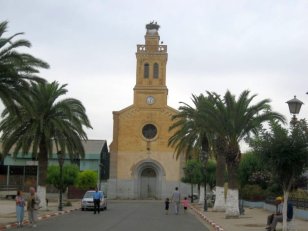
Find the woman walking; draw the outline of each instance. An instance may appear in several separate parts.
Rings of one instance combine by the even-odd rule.
[[[24,213],[25,200],[23,194],[23,193],[20,189],[19,191],[18,189],[17,194],[15,198],[16,202],[16,212],[17,222],[17,226],[20,227],[23,225]]]

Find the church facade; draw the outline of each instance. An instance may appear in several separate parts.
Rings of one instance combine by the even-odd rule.
[[[172,123],[171,118],[177,111],[167,105],[167,101],[168,89],[166,85],[166,66],[168,57],[167,46],[160,44],[159,27],[155,22],[146,25],[145,44],[137,45],[136,60],[137,58],[136,83],[134,89],[134,99],[133,104],[119,111],[113,111],[113,140],[110,146],[110,177],[108,183],[108,198],[113,199],[117,198],[126,199],[162,199],[170,196],[175,187],[179,187],[184,194],[188,193],[188,186],[179,180],[183,177],[184,157],[175,158],[174,149],[168,146],[168,140],[172,133],[168,131]]]

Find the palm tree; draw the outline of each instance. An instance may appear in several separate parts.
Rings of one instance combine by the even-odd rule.
[[[16,49],[20,48],[31,47],[31,43],[28,41],[23,39],[15,40],[16,37],[24,33],[17,33],[9,37],[3,37],[3,35],[6,31],[8,22],[4,21],[5,22],[0,22],[0,99],[4,105],[10,109],[14,106],[13,101],[19,99],[19,92],[21,88],[29,88],[29,81],[44,81],[35,74],[39,73],[39,68],[49,68],[49,65],[45,62],[29,54],[23,53],[19,53]]]
[[[175,114],[172,118],[174,122],[169,129],[171,131],[175,130],[174,134],[170,137],[168,141],[168,145],[175,148],[176,157],[178,158],[179,154],[183,154],[187,157],[192,158],[198,158],[205,161],[202,163],[206,164],[205,158],[209,158],[208,157],[210,150],[210,143],[209,141],[210,135],[207,131],[205,122],[204,118],[200,116],[200,110],[203,105],[203,101],[208,100],[202,94],[198,96],[192,94],[192,100],[194,107],[182,102],[183,105],[179,107],[179,113]],[[204,172],[207,167],[204,165]],[[206,177],[204,183],[205,185]],[[205,204],[205,209],[207,208]],[[206,193],[203,195],[206,196]]]
[[[60,100],[59,97],[67,93],[66,85],[61,86],[56,82],[50,83],[31,83],[31,87],[25,95],[22,91],[23,97],[21,103],[16,105],[19,116],[14,113],[10,113],[7,109],[3,111],[2,115],[3,119],[0,124],[0,128],[3,152],[6,156],[11,150],[14,156],[21,152],[24,155],[28,153],[32,154],[32,157],[38,160],[39,166],[39,178],[38,185],[41,187],[43,203],[46,190],[45,185],[48,162],[48,158],[53,152],[52,148],[54,143],[57,148],[57,152],[61,151],[64,154],[68,154],[72,157],[84,157],[84,149],[81,140],[87,140],[87,136],[82,127],[91,128],[85,109],[81,102],[72,98],[68,98]]]
[[[238,183],[237,172],[241,155],[239,142],[244,138],[252,133],[256,134],[262,123],[276,119],[284,122],[285,120],[281,114],[271,111],[270,100],[268,99],[263,100],[253,105],[251,104],[256,95],[249,96],[250,92],[246,90],[242,92],[237,100],[233,94],[229,91],[226,92],[223,99],[215,93],[208,92],[208,97],[215,100],[215,104],[211,103],[202,108],[204,115],[207,119],[207,121],[210,126],[210,130],[214,131],[217,136],[222,137],[226,145],[223,150],[227,165],[228,177],[228,187],[226,207],[226,217],[239,217],[238,196]]]
[[[181,153],[185,154],[186,158],[191,156],[193,154],[200,154],[202,151],[209,152],[209,145],[208,138],[204,124],[204,119],[200,115],[200,107],[202,107],[202,102],[207,99],[201,94],[200,96],[192,95],[192,101],[195,107],[195,108],[183,102],[180,102],[184,105],[179,107],[179,113],[175,114],[172,118],[173,124],[170,126],[169,131],[175,131],[173,135],[169,138],[168,142],[168,146],[175,147],[176,158],[178,158]]]

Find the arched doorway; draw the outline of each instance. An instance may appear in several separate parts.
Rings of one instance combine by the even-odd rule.
[[[140,195],[141,199],[156,199],[157,191],[157,175],[155,171],[152,167],[147,167],[143,169],[140,176]]]
[[[134,178],[134,194],[136,199],[162,199],[162,190],[165,190],[164,185],[165,187],[165,171],[161,164],[157,161],[152,159],[147,159],[139,162],[134,165],[132,169],[132,174]]]

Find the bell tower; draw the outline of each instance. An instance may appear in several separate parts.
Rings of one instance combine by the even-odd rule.
[[[174,133],[168,129],[173,123],[172,118],[178,111],[167,105],[167,99],[168,91],[166,83],[167,46],[162,44],[158,31],[160,26],[154,21],[146,25],[145,44],[137,45],[136,60],[136,83],[134,87],[134,100],[132,104],[118,111],[113,111],[113,140],[110,146],[110,178],[108,181],[108,197],[112,199],[120,198],[123,199],[161,199],[170,196],[175,187],[179,187],[182,193],[189,194],[190,186],[181,182],[185,160],[181,155],[178,159],[174,157],[174,148],[168,145],[168,140]]]
[[[146,25],[145,44],[137,45],[136,60],[137,58],[136,79],[136,84],[134,88],[134,105],[138,107],[149,107],[156,108],[163,107],[167,105],[167,98],[168,90],[166,84],[166,67],[168,55],[167,52],[167,46],[160,44],[160,37],[158,31],[160,26],[154,21]]]

